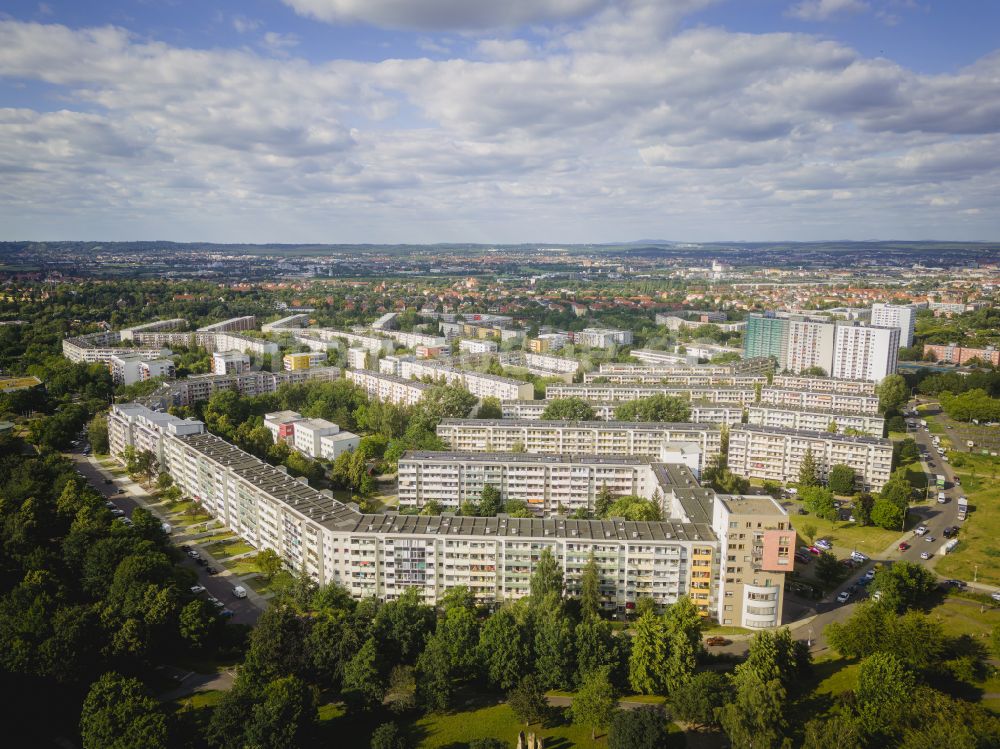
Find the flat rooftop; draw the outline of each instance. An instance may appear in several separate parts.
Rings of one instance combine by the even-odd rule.
[[[747,424],[740,424],[731,426],[731,434],[737,432],[747,432],[791,436],[812,439],[821,439],[858,444],[869,444],[885,446],[891,446],[891,440],[885,438],[859,435],[846,435],[846,434],[812,430],[800,430],[784,427],[763,426]]]
[[[716,495],[716,501],[721,502],[731,514],[762,515],[788,515],[781,505],[770,496],[762,495]]]
[[[440,425],[449,426],[457,426],[525,428],[536,430],[551,428],[572,428],[596,430],[632,430],[653,431],[672,430],[695,431],[720,431],[720,425],[688,422],[657,422],[603,421],[512,419],[467,419],[447,418],[441,420]]]

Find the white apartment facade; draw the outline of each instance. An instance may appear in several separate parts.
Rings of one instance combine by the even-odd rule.
[[[602,456],[640,455],[657,458],[666,444],[685,443],[693,444],[700,454],[696,472],[705,466],[705,461],[721,452],[721,427],[711,424],[599,421],[589,422],[516,419],[487,420],[479,419],[444,419],[436,427],[437,436],[454,452],[514,452],[519,450],[533,454],[584,454]]]
[[[633,335],[632,330],[597,328],[586,328],[573,335],[574,344],[578,345],[606,349],[616,346],[629,345],[633,342]]]
[[[681,387],[668,385],[638,385],[616,384],[562,384],[554,383],[546,386],[546,399],[575,397],[590,401],[622,402],[646,398],[661,394],[728,405],[750,405],[756,401],[756,389],[752,387],[700,386]]]
[[[584,374],[584,384],[598,383],[621,384],[635,383],[640,384],[664,384],[678,386],[725,386],[745,388],[752,388],[757,385],[767,385],[767,377],[762,375],[709,374],[698,371],[690,371],[686,373],[672,373],[654,372],[644,373],[628,372],[589,372]]]
[[[782,389],[817,392],[838,393],[850,395],[866,395],[875,396],[877,383],[863,380],[847,380],[824,377],[793,375],[773,375],[771,386]]]
[[[756,405],[747,408],[748,418],[747,423],[752,425],[811,431],[828,431],[833,427],[840,433],[851,432],[869,436],[880,437],[884,434],[885,419],[881,416],[869,414],[856,414],[819,410],[808,410],[761,405]]]
[[[498,344],[494,341],[482,339],[461,339],[459,342],[459,351],[474,354],[481,354],[497,352],[499,348]]]
[[[360,369],[345,370],[345,378],[364,390],[369,398],[398,405],[412,406],[418,403],[425,393],[431,386],[427,383],[406,379],[395,375]]]
[[[873,303],[871,310],[871,325],[878,327],[896,328],[900,330],[900,337],[899,346],[904,347],[909,347],[913,345],[916,314],[916,308],[911,305],[898,305],[886,303]]]
[[[443,508],[457,511],[465,501],[478,501],[485,486],[490,485],[499,490],[503,501],[522,500],[538,516],[548,516],[563,512],[571,513],[578,509],[593,510],[596,496],[605,486],[613,495],[635,495],[652,500],[660,486],[649,458],[582,455],[557,455],[492,452],[438,452],[410,451],[398,460],[398,494],[400,507],[423,508],[428,502],[435,501]]]
[[[811,451],[817,466],[819,480],[825,481],[831,468],[838,464],[846,464],[855,470],[859,487],[872,492],[879,491],[890,478],[892,466],[892,443],[887,439],[820,432],[811,432],[753,425],[741,425],[730,428],[728,462],[730,470],[742,476],[789,483],[798,481],[801,463],[807,451]]]
[[[323,457],[321,441],[323,437],[337,434],[340,430],[338,425],[321,418],[304,418],[295,422],[292,437],[292,444],[296,450],[310,457],[315,458]]]
[[[311,381],[331,381],[339,378],[340,370],[333,367],[325,367],[289,372],[250,371],[240,374],[218,375],[211,374],[197,375],[166,383],[155,395],[159,400],[162,408],[173,406],[189,406],[200,401],[207,401],[213,393],[223,390],[233,390],[247,396],[254,396],[274,392],[283,384],[300,384]]]
[[[789,319],[788,330],[787,361],[783,363],[784,367],[794,373],[798,373],[813,367],[819,367],[828,375],[833,375],[834,363],[835,326],[828,322],[821,322],[793,317]]]
[[[866,380],[878,383],[887,376],[896,372],[901,332],[897,327],[879,327],[841,324],[836,326],[836,351],[833,368],[830,373],[834,378]]]
[[[848,394],[832,392],[793,390],[776,387],[761,388],[760,405],[781,406],[806,410],[826,410],[839,413],[877,415],[879,408],[879,400],[877,396]]]
[[[250,359],[248,355],[240,351],[232,350],[221,352],[215,352],[212,357],[213,365],[213,374],[218,375],[223,375],[240,374],[250,371]]]
[[[224,333],[229,332],[236,332],[253,330],[257,327],[256,317],[253,315],[232,318],[198,328],[198,332]]]
[[[352,369],[364,370],[368,368],[368,350],[361,347],[352,347],[347,350],[347,365]]]
[[[372,596],[389,601],[414,588],[427,603],[435,603],[456,586],[467,586],[481,603],[495,605],[528,595],[531,574],[543,548],[550,549],[564,573],[568,593],[578,594],[583,568],[592,552],[598,563],[603,604],[610,611],[624,611],[644,595],[664,606],[687,594],[704,614],[720,618],[720,543],[713,527],[728,528],[728,504],[714,513],[715,493],[694,487],[694,479],[680,467],[661,464],[657,469],[665,507],[671,507],[671,520],[652,523],[555,518],[541,519],[405,516],[391,514],[365,515],[333,499],[329,492],[320,492],[208,433],[174,434],[167,428],[153,428],[163,469],[169,472],[183,493],[257,549],[273,548],[291,569],[302,569],[320,584],[340,583],[356,598]],[[115,458],[136,437],[135,429],[118,427],[136,420],[143,407],[114,405],[108,422]],[[690,506],[681,516],[672,512],[681,505]],[[741,620],[743,611],[735,611],[726,617]]]
[[[428,377],[436,381],[441,380],[452,385],[462,385],[473,395],[479,398],[492,397],[500,399],[531,399],[534,395],[534,388],[532,384],[510,378],[479,372],[460,370],[438,362],[418,359],[406,356],[402,357],[390,356],[380,360],[380,372],[394,375],[407,379],[419,379]]]
[[[707,402],[693,401],[690,405],[690,421],[694,424],[742,424],[744,413],[744,407],[740,405],[724,405]],[[503,419],[517,419],[536,420],[540,419],[546,408],[554,399],[519,401],[511,400],[501,402]],[[622,405],[622,402],[594,401],[587,401],[588,405],[594,410],[596,419],[603,421],[615,421],[615,409]]]

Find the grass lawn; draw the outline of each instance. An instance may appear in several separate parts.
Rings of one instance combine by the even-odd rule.
[[[265,595],[274,592],[273,587],[273,580],[269,582],[261,576],[247,578],[241,581],[240,584],[249,586],[251,588],[260,595]]]
[[[946,600],[943,603],[933,608],[930,613],[931,618],[939,622],[948,636],[957,636],[967,635],[979,639],[987,639],[994,626],[1000,625],[1000,608],[977,604],[970,601]]]
[[[596,741],[592,741],[589,728],[573,725],[570,721],[565,709],[557,708],[553,710],[553,717],[546,725],[534,724],[525,728],[505,704],[491,704],[448,714],[431,714],[413,718],[395,717],[396,721],[410,738],[410,745],[418,749],[445,747],[452,749],[464,749],[472,739],[491,737],[501,739],[507,746],[514,747],[519,731],[532,732],[544,738],[546,747],[565,749],[607,746],[606,737],[599,732]],[[371,732],[378,724],[393,719],[391,715],[357,716],[346,715],[340,703],[330,703],[320,707],[321,732],[325,736],[336,741],[336,745],[365,747]],[[673,739],[671,746],[684,746],[680,728],[673,723],[668,726]]]
[[[804,546],[805,539],[801,530],[804,526],[811,525],[817,529],[815,539],[824,538],[829,539],[843,556],[843,551],[856,549],[870,555],[882,552],[902,534],[899,530],[888,531],[877,527],[863,527],[847,522],[825,520],[811,515],[790,515],[792,527],[798,531]]]
[[[239,538],[234,538],[231,540],[208,544],[200,543],[207,552],[218,558],[224,558],[255,551],[255,548]]]
[[[979,455],[963,455],[964,465],[954,469],[961,479],[963,491],[968,498],[970,507],[968,519],[960,524],[959,544],[953,552],[939,559],[934,569],[939,575],[971,581],[978,574],[978,581],[1000,586],[1000,486],[994,478],[1000,471],[1000,459]]]
[[[221,561],[223,567],[237,575],[244,575],[259,572],[253,557],[247,557],[236,560]]]

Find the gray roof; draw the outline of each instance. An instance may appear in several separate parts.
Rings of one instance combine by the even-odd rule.
[[[665,422],[598,421],[562,420],[509,419],[468,419],[446,418],[439,423],[446,426],[458,426],[467,425],[474,426],[511,427],[535,429],[543,429],[549,427],[568,427],[601,430],[616,429],[624,430],[628,429],[650,431],[676,430],[693,431],[720,431],[720,424],[714,424],[683,422]]]

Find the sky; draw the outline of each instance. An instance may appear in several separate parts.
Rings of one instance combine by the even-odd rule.
[[[231,242],[418,243],[611,242],[637,240],[734,241],[907,239],[1000,240],[1000,2],[981,0],[206,0],[6,0],[0,7],[0,239],[161,240]]]

